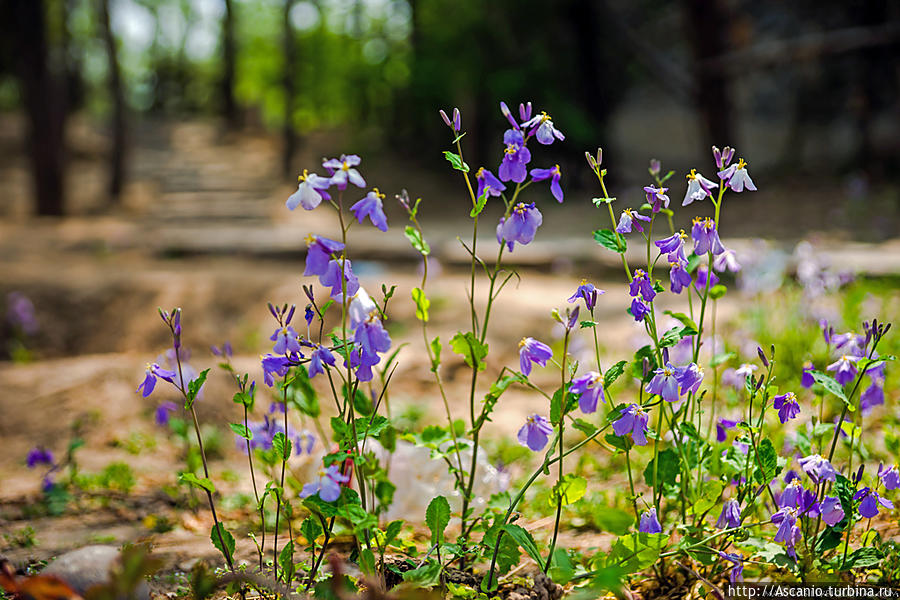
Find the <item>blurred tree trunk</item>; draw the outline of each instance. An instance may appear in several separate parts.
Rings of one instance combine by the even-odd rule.
[[[10,0],[2,14],[8,15],[15,43],[24,108],[29,122],[28,144],[36,202],[36,214],[41,215],[62,215],[64,211],[65,145],[64,139],[66,112],[65,82],[55,77],[49,65],[45,7],[41,0],[26,1]]]
[[[296,92],[294,83],[295,71],[295,52],[294,33],[290,16],[295,0],[284,0],[283,25],[283,58],[284,62],[283,83],[285,98],[284,107],[282,172],[285,177],[290,176],[293,170],[292,163],[296,147],[296,134],[293,123],[293,116]]]
[[[125,177],[126,150],[126,107],[116,41],[111,28],[109,4],[109,0],[97,0],[98,18],[107,55],[108,73],[107,83],[109,96],[113,104],[110,127],[112,136],[109,159],[109,198],[112,203],[118,203],[120,199]]]
[[[728,35],[729,27],[727,11],[720,0],[682,0],[684,35],[691,49],[694,61],[693,76],[693,91],[694,105],[698,111],[703,129],[704,152],[713,144],[718,146],[729,145],[734,147],[738,144],[734,122],[734,113],[728,76],[724,70],[703,69],[701,65],[706,61],[724,55],[729,50]]]
[[[223,71],[221,83],[222,105],[223,114],[228,129],[237,129],[240,124],[240,114],[234,94],[236,63],[235,33],[233,0],[224,0],[225,9],[222,27]]]

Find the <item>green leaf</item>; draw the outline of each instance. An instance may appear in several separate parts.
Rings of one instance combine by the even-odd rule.
[[[294,548],[293,541],[288,541],[279,554],[278,562],[281,567],[281,575],[285,581],[290,581],[294,574],[295,566],[293,560],[293,552]]]
[[[713,480],[704,484],[699,491],[699,497],[692,506],[693,513],[697,515],[701,515],[707,512],[716,504],[724,489],[724,485],[721,481]]]
[[[652,378],[654,370],[658,367],[654,349],[650,345],[645,345],[636,351],[634,355],[634,359],[632,363],[632,376],[637,379],[646,382]],[[643,360],[645,357],[648,361],[649,371],[645,377],[643,372]]]
[[[600,504],[595,504],[592,508],[592,516],[593,525],[599,530],[603,532],[608,532],[619,536],[625,534],[634,523],[635,519],[634,515],[625,511]]]
[[[608,563],[610,566],[617,565],[631,573],[643,570],[654,564],[665,547],[669,536],[663,533],[650,534],[642,533],[631,533],[618,538],[611,550]]]
[[[443,540],[444,531],[449,523],[451,510],[448,500],[443,496],[437,496],[431,500],[426,510],[425,521],[432,535],[431,540],[432,545],[440,544]]]
[[[597,427],[591,423],[585,420],[580,418],[576,418],[572,424],[574,428],[582,432],[588,437],[592,435],[597,431]]]
[[[560,502],[565,506],[576,502],[583,497],[586,492],[587,482],[585,478],[570,473],[565,475],[553,488],[549,500],[549,506],[554,507]]]
[[[252,411],[253,406],[254,402],[252,395],[245,392],[236,392],[233,397],[233,402],[247,407],[248,411]]]
[[[287,388],[287,399],[290,406],[295,407],[302,413],[316,419],[321,412],[317,393],[311,383],[309,378],[307,369],[303,364],[292,370],[293,376],[289,381]]]
[[[430,343],[432,357],[431,372],[437,372],[438,369],[441,363],[441,353],[442,347],[440,337],[436,336]]]
[[[194,473],[188,472],[179,474],[179,481],[182,483],[186,483],[198,487],[207,491],[210,493],[215,493],[215,487],[211,480],[207,478],[198,478]]]
[[[667,310],[663,313],[668,315],[682,323],[683,326],[694,331],[699,331],[699,328],[695,322],[687,315],[683,313],[679,312],[674,312]]]
[[[205,369],[194,379],[188,383],[188,387],[185,404],[184,406],[185,410],[189,410],[192,406],[197,396],[205,382],[210,369]]]
[[[513,524],[506,524],[502,526],[502,531],[514,539],[519,545],[538,565],[542,565],[543,561],[540,553],[531,534],[526,530],[520,526]]]
[[[605,373],[603,382],[604,388],[608,388],[623,374],[628,362],[623,360],[616,363],[608,368]]]
[[[249,441],[253,439],[253,432],[249,428],[242,424],[229,423],[229,425],[233,432],[242,438]]]
[[[713,357],[710,364],[713,367],[715,367],[725,363],[737,356],[734,352],[724,352],[726,353],[721,353]]]
[[[286,437],[283,432],[278,432],[273,436],[272,445],[276,453],[276,455],[284,461],[286,461],[290,458],[292,450],[292,443],[290,439]]]
[[[627,248],[627,242],[615,232],[609,229],[601,229],[593,232],[593,238],[597,243],[610,250],[621,254],[625,252]]]
[[[850,403],[841,385],[832,377],[824,373],[815,370],[809,372],[815,381],[824,387],[828,392],[842,400],[846,405],[850,406]]]
[[[587,328],[591,328],[596,327],[597,323],[593,321],[580,321],[579,325],[581,329]]]
[[[875,566],[881,562],[882,556],[878,549],[871,547],[863,547],[857,549],[850,554],[843,566],[844,569],[858,568]]]
[[[214,546],[222,553],[226,560],[230,563],[235,551],[235,540],[231,533],[226,530],[224,524],[220,522],[212,527],[210,538]]]
[[[403,520],[395,520],[390,522],[387,526],[385,530],[385,539],[384,544],[386,546],[392,543],[397,537],[402,529],[403,524]]]
[[[778,456],[773,444],[767,437],[759,443],[757,454],[758,460],[757,468],[754,472],[754,478],[757,483],[762,484],[766,484],[776,477],[780,471],[778,464]]]
[[[698,330],[685,326],[681,327],[675,327],[665,332],[665,333],[659,341],[660,347],[670,347],[675,345],[682,339],[696,334]]]
[[[301,524],[300,531],[309,546],[315,546],[315,541],[323,532],[323,530],[318,519],[311,516],[305,519]]]
[[[428,256],[430,253],[430,247],[424,239],[418,229],[410,225],[407,225],[404,230],[404,234],[410,242],[414,249],[424,256]]]
[[[437,561],[428,561],[426,564],[416,569],[402,573],[402,577],[404,581],[410,583],[413,587],[428,588],[436,586],[440,580],[441,566]]]
[[[665,488],[675,486],[677,478],[680,473],[680,466],[679,457],[676,451],[671,447],[659,452],[658,457],[659,465],[656,471],[657,483]],[[651,459],[644,471],[643,475],[647,484],[652,487],[654,482],[654,466],[657,459]]]
[[[485,206],[488,199],[489,194],[488,189],[485,189],[482,194],[482,195],[478,197],[475,206],[471,209],[470,213],[470,217],[474,218],[480,214],[483,210]]]
[[[483,371],[486,367],[484,360],[488,353],[488,344],[480,342],[472,332],[461,333],[457,332],[451,340],[450,345],[453,351],[463,357],[467,366],[471,368],[477,368],[478,371]]]
[[[376,571],[374,553],[368,548],[364,548],[360,551],[358,562],[360,569],[365,575],[370,576],[374,575]]]
[[[444,151],[443,154],[446,159],[450,162],[454,169],[462,171],[467,173],[470,171],[470,167],[463,161],[459,155],[449,151]]]
[[[548,574],[554,582],[560,585],[565,585],[574,577],[575,570],[567,552],[562,548],[556,548],[553,553],[551,564]]]
[[[417,287],[412,289],[411,295],[416,307],[415,315],[417,319],[424,322],[428,322],[429,318],[428,310],[430,306],[430,302],[427,298],[424,291]]]

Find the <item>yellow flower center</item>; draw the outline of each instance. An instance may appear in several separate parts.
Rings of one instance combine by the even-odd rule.
[[[475,176],[479,179],[484,177],[484,170],[486,170],[482,167],[476,172]]]
[[[375,188],[373,188],[373,192],[379,199],[383,199],[385,198],[385,194],[381,193],[377,187]]]
[[[698,216],[693,219],[693,224],[699,224],[703,222],[704,220],[704,218]]]
[[[523,215],[525,215],[524,214],[526,210],[526,205],[522,202],[521,202],[516,205],[515,210],[518,214]]]
[[[634,273],[634,278],[636,279],[640,279],[646,277],[646,272],[641,269],[636,269]]]
[[[551,170],[551,173],[557,175],[561,175],[561,171],[559,166],[557,163]]]
[[[587,284],[587,280],[584,278],[583,278],[580,285],[583,286]]]
[[[525,346],[527,345],[527,338],[525,338],[523,337],[520,341],[518,345],[518,346],[520,349]]]
[[[516,146],[513,144],[507,144],[507,146],[505,150],[504,149],[505,154],[514,154],[517,150]]]
[[[541,114],[541,122],[544,122],[552,119],[551,118],[545,111],[542,111]]]
[[[687,180],[692,181],[697,179],[696,169],[691,169],[690,173],[687,174],[686,177]]]
[[[748,165],[744,160],[743,158],[739,158],[738,164],[737,168],[738,170],[745,169]]]
[[[311,246],[315,242],[316,238],[316,236],[310,233],[304,239],[305,243],[306,242],[307,246]]]
[[[349,171],[350,169],[350,167],[346,161],[343,161],[342,166],[343,167],[341,167],[343,171]]]
[[[303,174],[298,177],[298,181],[302,183],[303,182],[304,182],[308,179],[309,175],[307,169],[304,169]]]

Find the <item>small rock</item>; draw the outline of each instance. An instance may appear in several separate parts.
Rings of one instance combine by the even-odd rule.
[[[54,560],[42,573],[58,576],[68,583],[75,591],[84,596],[87,590],[93,586],[108,583],[110,579],[110,572],[120,555],[119,549],[113,546],[95,545],[81,548],[61,555]],[[149,587],[146,582],[141,582],[135,593],[136,600],[150,600]]]

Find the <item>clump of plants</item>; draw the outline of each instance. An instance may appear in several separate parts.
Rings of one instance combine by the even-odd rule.
[[[372,226],[390,236],[382,191],[368,187],[356,154],[323,161],[319,173],[304,171],[287,209],[334,210],[340,226],[339,240],[308,234],[304,277],[308,278],[302,304],[267,305],[274,322],[270,349],[261,359],[261,380],[233,369],[230,346],[213,349],[236,384],[233,398],[244,418],[231,426],[245,452],[254,494],[256,569],[291,589],[331,598],[357,589],[426,588],[457,598],[489,597],[518,585],[542,585],[553,596],[565,590],[591,597],[642,582],[657,590],[695,584],[708,589],[749,578],[795,580],[890,579],[896,550],[877,533],[900,484],[897,466],[877,462],[862,438],[875,425],[865,415],[884,401],[885,365],[894,358],[878,352],[891,326],[873,318],[856,331],[837,333],[827,323],[816,363],[781,364],[777,347],[758,348],[755,360],[733,367],[716,334],[716,304],[728,291],[723,282],[740,269],[740,258],[720,240],[728,197],[757,191],[745,161],[731,148],[713,148],[709,179],[694,169],[688,173],[681,211],[711,204],[713,215],[693,218],[689,232],[673,229],[672,176],[652,161],[643,197],[632,203],[609,196],[601,152],[585,155],[602,194],[592,200],[606,226],[591,233],[599,245],[620,255],[630,304],[621,308],[621,318],[638,322],[644,343],[633,355],[608,363],[601,360],[602,327],[596,310],[603,291],[586,279],[546,319],[564,333],[555,351],[545,340],[522,337],[517,365],[494,365],[487,339],[496,300],[519,274],[507,265],[510,255],[535,239],[544,217],[538,204],[564,201],[560,165],[535,166],[541,147],[566,140],[549,115],[522,103],[516,115],[502,102],[500,111],[507,122],[499,167],[471,169],[463,157],[464,130],[459,110],[440,114],[450,133],[450,148],[443,153],[467,196],[473,233],[461,243],[471,259],[467,290],[469,316],[449,340],[431,335],[429,244],[418,215],[428,205],[401,192],[396,198],[408,218],[402,233],[422,259],[421,280],[408,299],[396,298],[388,281],[377,291],[363,289],[354,271],[352,229]],[[182,397],[181,406],[163,405],[165,413],[183,409],[185,428],[196,440],[198,464],[179,476],[204,496],[214,522],[209,538],[234,572],[237,541],[218,516],[196,406],[210,369],[185,375],[181,309],[159,312],[172,337],[169,365],[150,364],[138,391],[148,397],[161,379]],[[398,351],[385,326],[392,303],[412,301],[435,386],[429,398],[445,422],[401,436],[386,409]],[[544,397],[546,410],[526,417],[516,439],[535,456],[536,467],[509,489],[475,502],[486,424],[495,417],[505,392],[514,386]],[[384,519],[398,492],[383,457],[410,442],[427,449],[452,478],[454,494],[434,496],[421,516],[429,533],[417,543],[402,520]],[[607,549],[563,549],[559,534],[579,502],[611,485],[580,468],[586,455],[622,469],[628,487],[617,491],[629,514],[594,519],[619,535]],[[467,411],[454,415],[441,369],[449,353],[461,356],[468,374]],[[288,465],[291,458],[318,448],[326,448],[314,478],[296,481]],[[532,380],[534,365],[559,371],[549,388]],[[536,536],[522,515],[549,517],[552,527]],[[260,422],[255,415],[257,395],[270,389],[274,400]],[[328,411],[320,406],[312,381],[323,381],[330,394]],[[485,223],[483,212],[489,201],[504,209],[499,222]],[[637,268],[625,258],[628,244],[639,246],[646,258]],[[593,351],[579,360],[570,350],[581,337]],[[291,424],[295,411],[314,424],[315,433]],[[485,247],[478,226],[496,233],[496,243]],[[351,547],[334,545],[338,535],[352,538]]]

